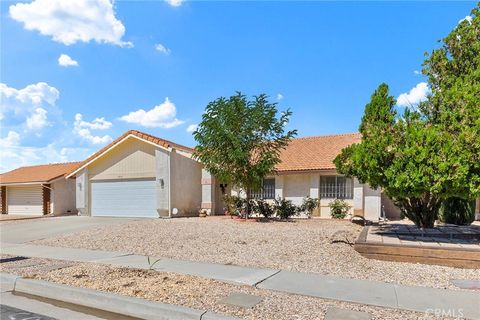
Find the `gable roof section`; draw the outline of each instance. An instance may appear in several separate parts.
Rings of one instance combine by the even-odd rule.
[[[126,139],[131,136],[152,144],[168,149],[172,148],[183,151],[189,153],[193,153],[194,149],[167,140],[156,137],[152,135],[148,134],[135,130],[129,130],[121,136],[89,157],[74,168],[70,172],[67,177],[71,177],[73,175],[81,169],[100,157],[112,148]]]
[[[293,139],[285,149],[280,153],[281,163],[276,166],[276,172],[285,172],[306,171],[335,169],[333,161],[338,154],[340,154],[341,150],[349,145],[361,142],[361,133],[352,133],[350,134],[345,134],[318,136],[308,137]]]
[[[66,175],[68,173],[72,170],[79,165],[79,162],[71,162],[67,163],[56,163],[50,164],[21,167],[5,173],[0,174],[0,184],[32,183],[38,182],[39,183],[46,183]]]

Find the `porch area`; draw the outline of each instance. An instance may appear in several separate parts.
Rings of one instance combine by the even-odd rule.
[[[452,267],[469,268],[480,268],[480,224],[476,223],[469,226],[439,225],[434,228],[422,230],[412,224],[404,223],[391,223],[387,224],[370,226],[365,227],[360,234],[354,246],[355,250],[365,257],[374,259],[390,261],[418,263],[448,266]]]

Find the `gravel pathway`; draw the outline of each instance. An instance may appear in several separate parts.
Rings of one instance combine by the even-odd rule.
[[[45,267],[56,265],[58,261],[33,258],[19,261],[5,262],[0,265],[0,271],[14,273],[22,276],[50,281],[64,284],[137,297],[150,300],[208,310],[245,319],[275,319],[282,320],[299,319],[306,320],[323,319],[326,311],[330,307],[361,311],[369,313],[373,319],[413,319],[439,319],[420,313],[360,305],[289,294],[224,283],[199,277],[188,276],[161,272],[119,268],[95,264],[80,264],[55,270],[46,271]],[[249,309],[224,305],[219,303],[222,298],[234,292],[240,292],[260,296],[264,299],[253,308]],[[38,263],[39,268],[24,266],[27,260],[29,264]],[[3,255],[2,259],[8,258]]]
[[[381,261],[363,258],[347,242],[354,242],[362,228],[349,222],[330,220],[318,220],[314,219],[291,222],[242,222],[221,217],[217,218],[148,219],[110,226],[105,226],[65,236],[41,240],[33,243],[45,245],[130,252],[147,255],[189,260],[256,267],[275,268],[294,271],[319,273],[344,277],[441,288],[459,289],[449,283],[450,279],[480,279],[480,270],[465,269],[417,264]]]

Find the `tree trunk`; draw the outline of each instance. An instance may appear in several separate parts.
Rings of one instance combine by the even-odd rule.
[[[429,193],[427,193],[422,196],[417,198],[412,198],[398,199],[395,201],[402,211],[405,216],[413,222],[420,228],[433,228],[436,219],[437,219],[439,210],[441,205],[441,199],[434,195]]]

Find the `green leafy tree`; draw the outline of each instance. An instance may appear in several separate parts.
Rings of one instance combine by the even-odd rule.
[[[472,12],[471,19],[463,20],[443,41],[443,45],[428,55],[424,63],[423,73],[428,77],[431,90],[428,100],[422,103],[415,109],[408,109],[400,116],[395,110],[395,99],[389,95],[387,85],[383,84],[375,91],[366,107],[360,128],[362,135],[362,142],[345,148],[335,161],[338,171],[349,176],[356,176],[360,181],[368,183],[374,188],[381,187],[398,205],[406,217],[413,221],[419,227],[433,227],[443,200],[453,197],[473,199],[480,194],[480,21],[478,5]]]
[[[207,106],[194,137],[198,144],[195,150],[195,157],[203,163],[206,169],[214,176],[221,181],[246,190],[253,190],[258,191],[261,187],[264,177],[273,172],[275,167],[280,161],[280,152],[296,134],[296,130],[285,131],[286,126],[292,113],[288,110],[278,115],[277,103],[269,103],[266,94],[255,96],[253,100],[248,100],[246,96],[239,92],[229,98],[222,97],[210,102]],[[248,205],[246,217],[251,210]],[[249,192],[247,192],[247,203],[250,203],[248,196]]]
[[[456,173],[455,165],[459,161],[458,157],[450,155],[454,144],[451,136],[425,120],[420,112],[407,110],[402,116],[398,116],[394,108],[396,99],[389,95],[387,84],[382,84],[374,93],[369,104],[367,104],[360,128],[362,135],[361,143],[352,145],[344,149],[340,155],[334,161],[339,172],[349,176],[355,176],[362,182],[367,183],[374,188],[382,188],[394,201],[400,208],[404,215],[420,227],[428,228],[433,226],[443,199],[451,193],[451,179]]]
[[[449,133],[454,141],[451,154],[458,159],[458,163],[454,164],[458,169],[452,178],[451,195],[465,199],[468,201],[480,195],[480,3],[478,3],[468,18],[461,21],[447,37],[442,40],[442,46],[428,54],[424,64],[423,74],[427,76],[432,92],[428,100],[419,107],[430,123],[440,126],[442,131]]]

